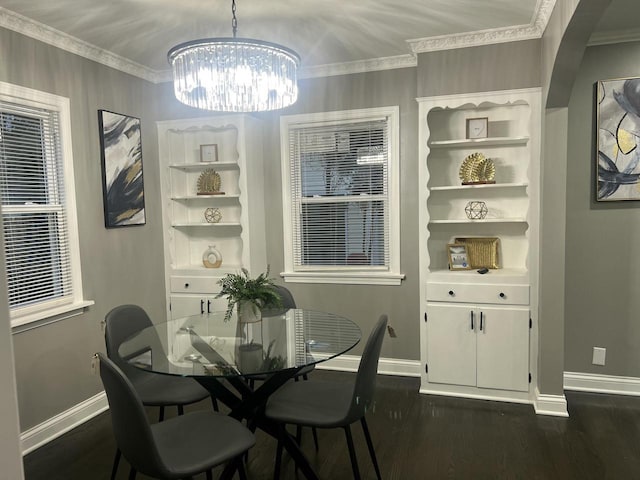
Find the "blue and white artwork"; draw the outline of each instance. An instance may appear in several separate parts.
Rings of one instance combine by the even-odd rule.
[[[640,152],[638,147],[640,142],[640,78],[622,79],[599,81],[597,85],[597,99],[598,105],[597,120],[598,138],[597,161],[597,188],[596,197],[597,201],[640,200]]]
[[[140,121],[138,118],[111,112],[99,109],[100,138],[102,154],[102,162],[105,226],[108,228],[139,225],[145,225],[145,212]]]

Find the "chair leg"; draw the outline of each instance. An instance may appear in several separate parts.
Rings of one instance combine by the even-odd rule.
[[[219,411],[219,407],[216,398],[212,396],[211,399],[214,411],[218,412]]]
[[[177,406],[178,414],[179,416],[184,415],[184,406],[182,404],[178,404]]]
[[[211,472],[211,470],[207,470],[206,473],[206,480],[213,480],[212,470]]]
[[[135,480],[137,472],[136,471],[132,466],[129,473],[129,475],[128,480]]]
[[[303,374],[303,376],[302,374],[303,380],[307,381],[308,380],[308,376],[307,374]]]
[[[282,425],[279,430],[279,436],[277,446],[273,478],[275,480],[279,480],[280,476],[281,462],[283,449],[283,445],[282,436],[287,434],[286,433],[284,425]]]
[[[118,469],[119,463],[121,456],[121,452],[119,448],[117,448],[116,451],[113,463],[113,465],[110,480],[115,480],[117,471]]]
[[[164,419],[164,406],[160,406],[159,415],[159,420],[157,421],[162,422]]]
[[[317,429],[314,427],[312,427],[312,431],[313,437],[314,442],[316,451],[319,451],[319,446],[317,433]]]
[[[361,419],[361,423],[366,441],[378,480],[382,479],[377,460],[375,452],[368,427],[364,416]]]
[[[355,480],[360,480],[360,475],[355,450],[351,433],[350,427],[348,424],[344,429],[347,441],[349,452],[350,457]]]
[[[242,457],[241,457],[237,459],[237,469],[239,476],[240,480],[247,480],[247,476]]]
[[[298,425],[296,427],[296,434],[295,439],[296,437],[296,443],[300,446],[301,446],[302,438],[302,426]]]

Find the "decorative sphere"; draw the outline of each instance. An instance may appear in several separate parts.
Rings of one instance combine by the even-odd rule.
[[[484,219],[488,213],[488,209],[485,202],[481,201],[471,201],[466,204],[465,209],[466,216],[471,220],[475,220]]]
[[[220,222],[222,218],[222,214],[220,210],[217,208],[207,208],[204,213],[205,220],[209,223],[216,223]]]

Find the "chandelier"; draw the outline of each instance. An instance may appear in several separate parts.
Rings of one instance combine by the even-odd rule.
[[[295,51],[280,45],[258,40],[243,38],[236,38],[237,28],[236,7],[235,0],[232,0],[232,23],[233,37],[199,39],[177,45],[168,52],[168,59],[173,71],[175,97],[182,103],[199,109],[229,112],[250,112],[274,110],[286,107],[296,102],[298,93],[297,75],[300,59]]]

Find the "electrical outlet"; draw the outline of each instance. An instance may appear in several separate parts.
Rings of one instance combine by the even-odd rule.
[[[98,373],[98,371],[99,359],[97,355],[93,355],[91,359],[91,372],[93,375],[97,375]]]
[[[593,356],[592,363],[595,365],[600,365],[604,366],[605,364],[606,352],[606,348],[598,347],[593,347]]]

